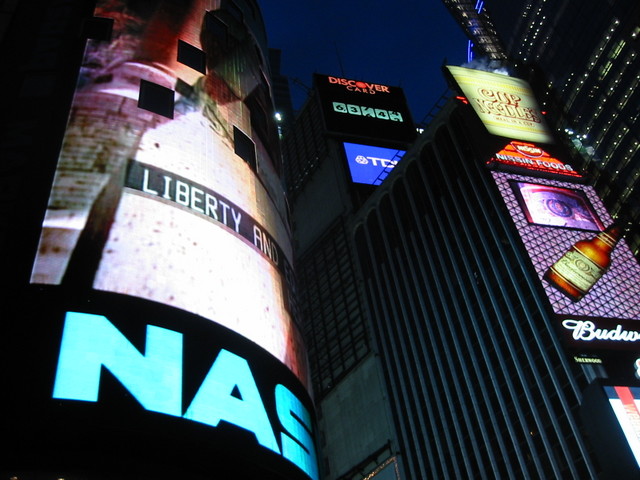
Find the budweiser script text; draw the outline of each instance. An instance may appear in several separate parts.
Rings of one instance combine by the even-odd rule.
[[[594,322],[581,320],[567,319],[562,322],[563,327],[572,331],[572,336],[574,340],[585,341],[599,340],[618,341],[633,342],[640,341],[640,332],[632,330],[624,330],[619,323],[614,329],[597,328]]]

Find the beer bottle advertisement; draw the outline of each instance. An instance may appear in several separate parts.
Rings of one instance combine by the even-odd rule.
[[[625,240],[623,231],[626,226],[623,222],[612,217],[593,187],[580,183],[493,170],[491,174],[504,200],[526,252],[536,272],[555,318],[559,333],[571,348],[580,351],[637,349],[640,344],[640,292],[640,265]]]
[[[621,228],[615,225],[610,227],[590,240],[582,240],[577,242],[557,261],[546,272],[544,278],[552,285],[576,302],[582,299],[607,271],[611,263],[611,253],[621,237]]]

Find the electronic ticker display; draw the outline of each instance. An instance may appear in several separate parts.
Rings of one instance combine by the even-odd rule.
[[[411,142],[418,136],[403,92],[401,88],[345,78],[316,74],[314,78],[315,87],[319,95],[319,99],[327,130],[332,133],[343,135],[362,137],[362,139],[389,140],[401,142]]]
[[[4,429],[12,435],[4,465],[60,474],[71,470],[84,478],[102,478],[109,473],[123,479],[137,471],[137,478],[174,478],[177,471],[194,473],[207,471],[242,479],[256,478],[302,480],[317,479],[314,406],[304,385],[282,362],[241,335],[208,319],[154,302],[99,291],[72,303],[61,295],[59,288],[45,287],[38,304],[24,305],[13,314],[21,321],[12,331],[21,341],[7,347],[18,368],[8,371],[15,392],[6,401],[12,412],[27,412],[5,420]]]

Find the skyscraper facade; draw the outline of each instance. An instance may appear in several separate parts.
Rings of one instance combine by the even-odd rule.
[[[577,418],[581,392],[588,385],[589,376],[563,353],[540,291],[496,187],[478,159],[482,154],[470,137],[459,105],[451,103],[408,153],[391,180],[380,188],[363,209],[354,239],[363,273],[376,333],[385,363],[385,370],[402,447],[406,478],[597,478],[597,470]]]
[[[591,335],[577,334],[576,327],[590,321],[602,332],[636,329],[640,313],[637,297],[640,268],[625,241],[615,248],[615,265],[596,286],[586,285],[583,299],[569,299],[544,279],[574,242],[593,237],[614,222],[594,190],[569,163],[572,157],[550,134],[539,131],[542,115],[532,104],[525,106],[528,86],[507,76],[450,67],[462,100],[451,102],[408,152],[390,177],[369,199],[356,218],[354,240],[385,373],[407,478],[615,478],[616,461],[601,455],[604,442],[590,431],[597,418],[607,415],[605,408],[584,413],[585,393],[593,382],[614,379],[635,387],[633,346],[627,358],[615,341],[624,338],[612,333],[597,337],[608,341],[595,346]],[[625,473],[632,479],[638,476],[638,462],[632,462],[628,444]],[[610,435],[618,428],[614,420],[607,426]]]
[[[297,277],[297,292],[318,415],[321,476],[325,478],[352,480],[363,478],[400,479],[400,460],[379,358],[376,354],[368,319],[368,312],[351,239],[352,220],[359,207],[393,169],[416,134],[401,90],[395,87],[327,75],[315,75],[312,94],[283,138],[283,149],[285,181],[291,207]]]
[[[548,280],[547,271],[574,254],[571,246],[603,236],[614,220],[576,162],[580,159],[547,124],[529,85],[517,78],[448,66],[447,74],[458,92],[384,178],[358,197],[356,177],[346,175],[351,140],[307,132],[307,138],[325,139],[324,147],[308,157],[306,176],[298,176],[292,205],[296,243],[302,252],[298,264],[306,331],[316,378],[321,432],[329,432],[323,445],[324,478],[375,478],[373,463],[367,470],[344,450],[334,451],[335,435],[389,435],[395,470],[378,473],[395,478],[616,478],[619,465],[631,479],[639,472],[628,445],[613,439],[621,430],[608,416],[612,408],[592,400],[590,390],[603,391],[599,382],[620,382],[622,392],[637,386],[634,368],[640,269],[625,239],[611,240],[611,265],[590,279],[576,280],[584,290],[581,298],[570,298]],[[374,352],[373,368],[380,369],[383,403],[373,381],[365,391],[354,390],[363,364],[357,352]],[[339,396],[349,405],[371,402],[367,421],[349,414],[346,405],[327,401]],[[391,418],[388,426],[368,428],[386,410]],[[602,455],[608,444],[616,445],[621,457]],[[320,119],[303,118],[305,125],[327,126]],[[357,304],[343,301],[345,291],[358,296]],[[604,434],[594,434],[595,428],[606,417]],[[319,333],[335,330],[333,337]],[[360,468],[345,470],[349,463]]]
[[[638,192],[640,177],[640,139],[638,135],[638,113],[640,106],[638,83],[640,68],[639,44],[640,28],[640,8],[635,1],[533,1],[511,2],[496,1],[476,2],[449,0],[444,2],[474,43],[478,58],[490,58],[494,48],[504,49],[506,59],[517,75],[528,78],[534,85],[551,121],[557,129],[564,132],[571,143],[579,151],[598,191],[615,216],[637,226],[640,215],[640,196]],[[474,29],[474,16],[484,19],[495,27],[491,41],[487,41],[486,30]],[[635,227],[629,234],[629,240],[636,254],[640,245],[640,234]],[[492,45],[491,49],[483,48],[486,44]]]

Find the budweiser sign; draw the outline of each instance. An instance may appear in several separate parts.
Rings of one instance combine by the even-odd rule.
[[[599,349],[637,349],[640,344],[640,321],[616,319],[597,317],[567,316],[560,316],[560,323],[564,339],[568,342],[582,349],[588,348]]]

